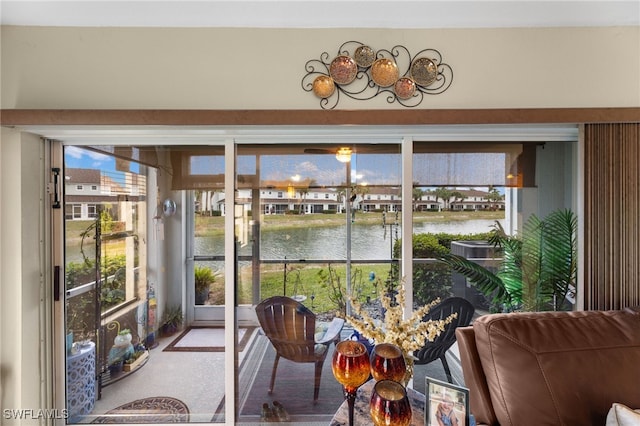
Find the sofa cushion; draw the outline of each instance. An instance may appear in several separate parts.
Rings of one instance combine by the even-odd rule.
[[[623,404],[614,403],[609,412],[606,419],[606,426],[635,426],[640,425],[640,410],[633,410]]]
[[[520,313],[488,315],[478,318],[473,325],[479,357],[484,371],[495,415],[501,425],[551,424],[556,425],[603,425],[613,401],[633,407],[640,407],[640,313],[629,311],[595,311]]]

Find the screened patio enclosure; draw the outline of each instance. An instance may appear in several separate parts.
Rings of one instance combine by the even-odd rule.
[[[163,371],[168,375],[179,367],[184,354],[211,368],[174,386],[166,384],[154,393],[173,394],[190,408],[189,422],[259,421],[259,413],[251,404],[261,383],[254,377],[268,357],[268,347],[258,327],[253,307],[268,296],[285,295],[295,298],[325,320],[350,309],[343,296],[350,293],[364,302],[374,301],[382,287],[404,280],[407,289],[413,289],[413,271],[431,260],[413,258],[411,243],[414,234],[445,232],[463,234],[486,232],[497,219],[507,232],[516,233],[527,217],[578,205],[577,128],[568,126],[522,127],[488,126],[435,128],[191,129],[160,137],[162,129],[148,130],[139,135],[123,129],[120,135],[67,133],[59,135],[64,149],[66,310],[65,335],[72,331],[74,341],[95,344],[96,411],[81,414],[75,422],[87,422],[126,402],[109,394],[147,371]],[[168,312],[179,308],[184,318],[182,331],[219,328],[219,351],[167,351],[181,334],[164,337],[161,325]],[[111,373],[114,340],[123,329],[130,330],[133,342],[143,344],[149,357],[134,374]],[[328,420],[342,396],[325,393],[326,406],[296,412],[296,425]],[[477,298],[466,286],[451,285],[428,294],[439,297],[454,294]],[[425,218],[437,216],[443,226],[430,229]],[[410,310],[419,299],[409,290],[406,305]],[[340,148],[349,148],[349,160],[335,158]],[[458,193],[443,199],[439,187]],[[328,384],[334,380],[330,373],[321,378]],[[500,194],[495,200],[487,195],[494,190]],[[150,396],[148,390],[141,390],[140,396]]]

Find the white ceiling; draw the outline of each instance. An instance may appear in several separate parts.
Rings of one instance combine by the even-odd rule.
[[[527,1],[523,0],[499,1],[372,0],[343,0],[339,1],[321,0],[262,0],[252,1],[244,0],[154,1],[150,0],[134,1],[112,0],[56,1],[0,0],[0,22],[4,25],[79,26],[232,27],[280,28],[444,28],[594,26],[640,26],[640,0],[612,1]]]

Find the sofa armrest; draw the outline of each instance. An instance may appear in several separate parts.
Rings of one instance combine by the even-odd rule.
[[[465,384],[469,390],[470,398],[470,411],[474,416],[478,424],[497,425],[498,423],[491,400],[485,376],[478,353],[475,340],[475,334],[472,326],[460,327],[456,329],[456,337],[458,345]]]

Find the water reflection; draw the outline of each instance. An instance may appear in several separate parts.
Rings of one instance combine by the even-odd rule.
[[[342,260],[346,259],[346,229],[344,225],[335,227],[301,228],[271,231],[267,229],[262,229],[261,242],[261,259],[285,259]],[[351,247],[353,260],[387,260],[391,258],[393,244],[401,235],[401,227],[384,227],[380,225],[360,224],[356,222],[352,227]],[[432,222],[415,223],[413,229],[413,233],[440,233],[471,234],[489,232],[496,220],[468,220],[436,223]],[[196,237],[195,242],[196,255],[224,255],[224,237]],[[251,249],[250,244],[240,248],[240,255],[251,255]]]

